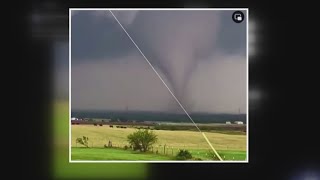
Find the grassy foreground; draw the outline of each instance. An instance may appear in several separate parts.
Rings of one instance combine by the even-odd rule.
[[[96,163],[89,163],[91,164],[83,163],[69,163],[69,120],[68,113],[69,109],[68,105],[68,101],[61,101],[54,104],[53,131],[54,131],[53,138],[53,160],[52,173],[54,177],[53,179],[96,179],[94,178],[103,179],[146,179],[149,173],[147,164],[126,164],[118,163],[114,164]]]
[[[76,138],[80,137],[85,136],[89,137],[89,147],[103,147],[110,140],[115,146],[122,147],[128,145],[127,140],[127,136],[137,130],[133,128],[111,128],[108,126],[79,125],[78,125],[72,125],[71,128],[72,143],[72,147],[77,147]],[[165,144],[168,148],[187,149],[211,149],[201,133],[193,131],[180,131],[158,130],[153,130],[158,137],[158,142],[154,146],[161,150]],[[216,149],[217,150],[222,150],[245,151],[246,149],[246,135],[233,135],[218,133],[204,132],[209,140]]]
[[[110,148],[81,148],[77,147],[79,148],[72,148],[72,160],[152,160],[172,160],[174,159],[169,156],[159,154],[147,153],[141,153],[136,151],[120,149]]]
[[[72,160],[80,159],[85,160],[161,160],[174,160],[173,158],[179,151],[179,149],[185,149],[189,150],[194,158],[201,158],[201,160],[211,160],[210,151],[212,151],[207,143],[201,133],[193,131],[181,131],[159,130],[153,130],[158,137],[158,142],[153,147],[153,152],[159,151],[157,155],[154,152],[154,155],[146,154],[146,155],[134,153],[127,150],[112,152],[108,153],[109,150],[103,149],[104,145],[108,144],[108,140],[112,141],[114,147],[122,148],[126,145],[128,145],[127,140],[127,136],[131,133],[135,132],[136,128],[115,128],[115,126],[112,128],[106,125],[104,126],[82,125],[71,125],[72,145]],[[219,154],[224,160],[246,160],[246,135],[235,135],[209,132],[205,132],[207,137]],[[76,143],[76,138],[80,137],[85,136],[89,137],[89,148],[77,149],[77,147],[81,147],[83,146]]]
[[[72,154],[71,158],[76,161],[79,160],[87,160],[91,161],[98,160],[116,160],[139,161],[137,160],[146,161],[175,161],[175,158],[169,153],[168,155],[149,153],[141,153],[136,151],[112,148],[91,148],[77,147],[73,147],[72,150]],[[224,160],[245,160],[246,155],[246,151],[219,151],[219,155],[220,154]],[[210,158],[207,151],[203,150],[192,151],[191,153],[194,158],[200,158],[203,160],[210,160]]]

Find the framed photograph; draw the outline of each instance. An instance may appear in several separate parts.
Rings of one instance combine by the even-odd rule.
[[[69,162],[76,163],[115,163],[119,162],[142,163],[249,163],[249,154],[248,73],[248,38],[249,10],[245,8],[228,9],[218,8],[171,8],[167,9],[147,8],[124,9],[118,8],[109,9],[97,8],[69,8],[69,150]]]

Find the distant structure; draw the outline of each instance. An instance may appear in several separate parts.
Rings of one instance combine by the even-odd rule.
[[[235,121],[234,124],[239,124],[239,125],[244,123],[241,121],[240,120],[240,114],[241,116],[240,111],[240,107],[238,110],[238,121]]]
[[[230,121],[226,121],[226,124],[231,124],[231,122]]]
[[[238,124],[243,124],[243,122],[241,121],[236,121],[233,123]]]
[[[71,120],[74,121],[79,119],[75,117],[72,117]]]

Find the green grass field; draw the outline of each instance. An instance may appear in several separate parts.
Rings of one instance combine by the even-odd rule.
[[[53,110],[53,132],[54,130],[53,139],[53,160],[52,173],[55,179],[96,179],[94,178],[103,179],[117,179],[121,178],[130,179],[147,179],[149,171],[147,164],[138,163],[136,164],[128,164],[118,163],[114,164],[102,163],[69,163],[69,115],[68,113],[69,109],[68,105],[68,101],[59,101],[54,103]]]
[[[201,133],[193,131],[181,131],[159,130],[154,130],[155,134],[157,135],[159,140],[153,147],[153,152],[158,151],[159,154],[166,155],[166,157],[156,155],[154,156],[146,155],[146,157],[140,153],[136,153],[128,151],[115,151],[118,153],[108,153],[108,151],[103,151],[103,147],[110,139],[115,147],[122,148],[126,145],[128,145],[126,139],[129,134],[138,130],[131,128],[124,129],[120,128],[111,128],[107,125],[103,126],[83,125],[71,125],[72,143],[72,160],[82,159],[83,160],[98,160],[96,159],[105,160],[166,160],[162,158],[173,158],[178,153],[179,149],[188,149],[194,157],[203,159],[201,160],[210,160],[209,150],[211,151],[210,147],[201,134]],[[206,136],[224,160],[246,160],[246,135],[235,135],[219,133],[205,132]],[[85,136],[89,137],[89,148],[80,149],[74,148],[83,146],[76,143],[76,138],[80,137]],[[93,155],[95,151],[97,151],[97,155]],[[86,150],[88,154],[86,155]]]
[[[135,151],[129,150],[110,148],[83,148],[77,147],[79,148],[72,148],[72,160],[173,160],[173,158],[169,156],[159,154],[149,153],[143,153]]]
[[[174,161],[175,158],[170,152],[166,155],[162,154],[148,153],[143,153],[135,151],[130,150],[126,150],[118,148],[94,148],[76,147],[72,147],[72,154],[71,158],[76,161],[79,160],[117,160],[122,161],[120,160],[147,161]],[[245,151],[217,151],[224,160],[244,160],[246,156]],[[211,160],[209,154],[208,156],[208,151],[202,150],[191,151],[192,156],[195,158],[201,158],[201,160]]]

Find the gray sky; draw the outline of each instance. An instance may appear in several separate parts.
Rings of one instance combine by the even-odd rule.
[[[115,14],[144,53],[176,96],[189,112],[237,113],[239,108],[243,114],[246,110],[246,20],[239,24],[233,22],[231,18],[233,11],[114,11]],[[127,105],[130,110],[141,110],[166,111],[179,108],[174,99],[114,19],[108,11],[79,11],[72,14],[72,97],[72,109],[105,109],[124,110]],[[59,60],[56,65],[57,79],[57,88],[60,93],[66,93],[68,80],[68,44],[57,44],[56,55]]]

